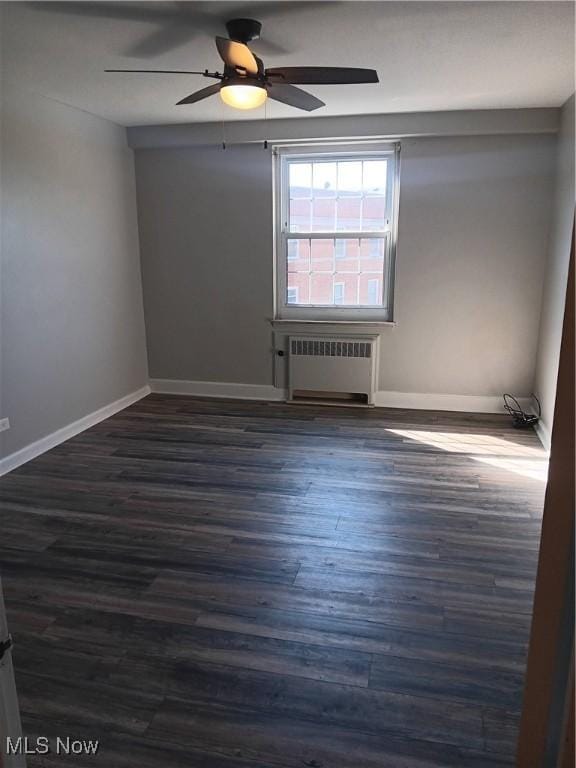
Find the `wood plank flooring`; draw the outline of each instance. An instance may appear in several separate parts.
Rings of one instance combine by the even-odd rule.
[[[377,410],[198,399],[154,394],[1,479],[1,567],[9,620],[15,640],[14,658],[25,734],[100,739],[97,757],[32,756],[29,766],[103,766],[117,768],[490,768],[513,765],[530,620],[544,489],[545,456],[534,433],[514,430],[506,417],[381,409]]]

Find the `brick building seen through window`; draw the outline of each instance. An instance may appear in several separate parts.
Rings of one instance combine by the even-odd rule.
[[[385,263],[385,239],[347,239],[343,228],[341,237],[328,239],[298,240],[288,240],[288,270],[287,289],[296,288],[298,299],[288,303],[329,305],[334,304],[365,305],[379,305],[382,300],[382,279]],[[383,215],[384,203],[383,198],[353,199],[310,199],[294,197],[290,202],[291,225],[302,230],[308,229],[312,215],[314,231],[329,231],[334,228],[334,220],[337,211],[341,227],[359,229],[358,223],[362,220],[366,228]],[[334,301],[334,284],[343,284],[343,301]],[[291,195],[305,191],[291,188]]]

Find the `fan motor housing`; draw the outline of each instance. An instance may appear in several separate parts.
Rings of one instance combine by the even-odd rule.
[[[249,42],[260,38],[260,36],[262,25],[259,21],[252,19],[241,18],[237,19],[232,19],[226,23],[226,28],[231,39],[245,44]]]

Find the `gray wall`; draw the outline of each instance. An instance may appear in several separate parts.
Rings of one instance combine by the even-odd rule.
[[[380,389],[390,391],[482,395],[497,395],[507,390],[523,396],[532,391],[553,177],[555,138],[546,134],[409,139],[403,142],[396,303],[397,327],[382,329]],[[141,149],[136,152],[138,207],[150,373],[155,378],[272,384],[271,332],[267,320],[272,314],[273,281],[271,156],[260,144],[227,147]]]
[[[575,149],[575,99],[573,95],[562,109],[556,166],[557,170],[554,204],[554,210],[542,302],[542,309],[535,381],[535,392],[541,401],[542,407],[543,436],[548,442],[553,419],[558,368],[571,240],[575,206]]]
[[[135,203],[133,155],[126,145],[125,130],[99,118],[27,92],[13,92],[5,86],[2,96],[2,223],[0,416],[10,418],[11,429],[0,436],[4,456],[143,386],[148,382]]]
[[[271,156],[259,146],[242,145],[226,149],[208,148],[197,150],[146,150],[135,154],[141,251],[150,376],[160,378],[249,383],[271,383],[271,333],[268,321],[273,311]]]

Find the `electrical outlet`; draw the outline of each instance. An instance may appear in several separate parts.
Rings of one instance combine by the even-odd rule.
[[[4,419],[0,419],[0,432],[7,430],[10,428],[9,418],[2,418]]]

